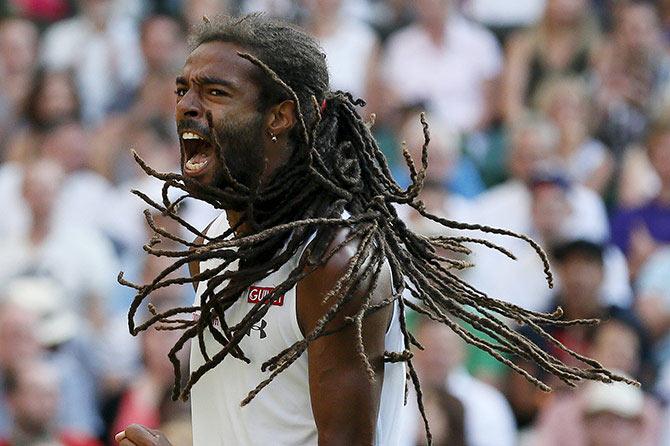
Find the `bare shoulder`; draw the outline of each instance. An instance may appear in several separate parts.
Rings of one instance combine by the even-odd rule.
[[[324,297],[330,292],[345,275],[355,261],[361,244],[361,238],[354,238],[340,248],[321,266],[298,283],[297,289],[298,309],[298,320],[303,333],[308,332],[314,325],[337,300],[332,299],[323,303]],[[353,299],[340,310],[332,322],[332,326],[339,326],[344,322],[346,317],[355,315],[366,302],[373,305],[381,302],[389,297],[392,289],[390,267],[385,259],[374,287],[372,286],[373,274],[369,274],[362,280],[354,285],[354,292]],[[328,249],[329,253],[346,241],[351,231],[347,227],[338,232]],[[385,330],[386,324],[391,318],[390,304],[388,309],[381,310],[382,316],[374,319],[380,319]],[[361,262],[352,275],[352,279],[356,278],[362,267],[370,262],[369,253]],[[372,246],[369,251],[376,248]]]

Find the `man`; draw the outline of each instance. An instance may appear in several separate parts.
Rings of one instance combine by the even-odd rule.
[[[12,413],[14,422],[13,430],[7,438],[0,438],[0,446],[31,445],[93,446],[100,446],[100,442],[86,434],[64,430],[58,425],[57,420],[59,401],[59,377],[57,369],[37,359],[31,359],[9,376],[5,377],[5,385],[9,407]]]
[[[419,169],[408,159],[413,185],[400,189],[356,107],[363,104],[346,93],[329,91],[325,58],[314,38],[286,24],[254,15],[206,21],[193,38],[193,49],[177,81],[177,125],[181,143],[182,175],[158,173],[136,157],[146,172],[166,182],[163,205],[138,192],[145,201],[199,236],[193,244],[155,225],[149,213],[144,214],[157,235],[179,241],[192,249],[180,251],[160,249],[156,237],[145,248],[152,254],[177,259],[148,285],[134,285],[119,275],[120,282],[138,290],[129,312],[129,329],[134,335],[156,324],[165,329],[184,330],[169,355],[175,369],[175,396],[192,397],[194,445],[317,444],[396,444],[406,367],[419,396],[420,392],[409,349],[416,342],[406,329],[404,314],[408,306],[448,325],[467,341],[479,345],[500,360],[514,367],[500,352],[509,351],[531,358],[568,380],[607,379],[612,375],[598,366],[590,370],[566,369],[500,323],[493,313],[532,324],[552,321],[557,315],[541,315],[497,302],[474,290],[448,270],[466,267],[465,263],[436,255],[436,246],[461,252],[472,238],[445,237],[427,238],[411,233],[397,216],[395,205],[408,204],[425,217],[453,229],[497,230],[467,225],[431,216],[417,199],[427,168],[427,124],[422,120],[426,139]],[[196,285],[196,305],[159,312],[138,326],[133,318],[147,295],[160,287],[188,283]],[[179,217],[167,192],[173,186],[226,211],[203,234]],[[120,446],[169,444],[161,434],[134,425],[117,435]],[[496,335],[503,345],[473,338],[449,318],[455,317]],[[177,352],[191,340],[191,374],[183,386]],[[170,275],[189,262],[191,278],[178,278]],[[481,310],[481,316],[465,309],[472,304]]]

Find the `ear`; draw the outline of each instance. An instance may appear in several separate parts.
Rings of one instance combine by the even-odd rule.
[[[269,133],[278,137],[279,138],[288,134],[288,133],[294,126],[296,122],[296,108],[294,100],[285,100],[280,103],[270,108],[267,118],[267,129]]]

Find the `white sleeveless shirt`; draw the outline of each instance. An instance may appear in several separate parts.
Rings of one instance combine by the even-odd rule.
[[[271,372],[261,372],[261,364],[303,337],[297,321],[295,286],[274,302],[264,317],[239,343],[242,350],[251,361],[250,365],[232,357],[226,357],[222,363],[206,373],[191,389],[193,446],[256,446],[261,445],[292,446],[317,445],[318,436],[310,401],[307,352],[282,372],[244,408],[239,403]],[[375,445],[393,446],[399,443],[405,384],[405,363],[386,363],[376,433]],[[304,247],[281,268],[252,286],[226,312],[226,320],[231,327],[243,318],[255,302],[286,279],[291,271],[296,267],[303,252]],[[385,338],[385,348],[389,351],[403,351],[404,345],[395,308],[394,314]],[[191,344],[190,365],[192,372],[205,362],[196,339]],[[228,227],[226,216],[224,212],[212,223],[207,235],[221,235]],[[221,349],[208,331],[205,335],[206,350],[211,357]],[[200,270],[214,268],[220,261],[208,260],[201,263]],[[202,282],[196,290],[196,306],[200,301],[200,296],[207,285]]]

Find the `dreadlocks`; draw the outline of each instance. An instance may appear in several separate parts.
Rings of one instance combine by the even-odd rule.
[[[175,261],[148,284],[136,285],[119,276],[119,282],[138,290],[128,314],[129,331],[134,335],[151,327],[183,330],[181,337],[169,353],[175,372],[174,398],[187,398],[194,383],[228,356],[250,362],[238,345],[245,334],[266,314],[273,301],[319,267],[353,239],[359,243],[343,275],[323,300],[330,308],[306,336],[262,364],[261,369],[271,373],[241,402],[244,406],[305,352],[311,341],[340,329],[328,325],[342,307],[352,300],[355,290],[366,290],[357,314],[347,318],[345,326],[354,326],[358,339],[357,352],[371,379],[375,377],[363,345],[361,333],[365,316],[386,306],[396,304],[404,341],[404,350],[384,352],[385,362],[407,362],[409,379],[414,385],[430,443],[430,434],[421,399],[420,385],[412,361],[412,347],[423,349],[409,331],[404,319],[408,308],[448,326],[465,341],[484,350],[547,392],[549,387],[507,359],[509,355],[533,361],[571,386],[583,379],[634,382],[605,370],[599,363],[569,350],[542,328],[547,324],[562,325],[593,324],[596,320],[563,320],[560,308],[552,313],[533,312],[487,295],[460,279],[454,272],[472,265],[440,253],[470,253],[467,243],[483,244],[514,260],[514,255],[501,247],[478,237],[445,235],[429,237],[412,232],[398,216],[395,206],[406,205],[447,229],[484,232],[519,238],[530,244],[542,260],[548,284],[553,286],[548,261],[540,246],[524,235],[486,226],[457,222],[428,213],[419,198],[428,165],[429,130],[422,114],[424,142],[419,166],[405,148],[404,155],[412,183],[405,190],[394,180],[385,159],[357,108],[365,103],[342,91],[330,92],[324,57],[315,40],[295,28],[253,14],[239,19],[225,17],[203,23],[192,41],[194,47],[213,40],[236,43],[248,51],[238,55],[258,67],[263,100],[259,109],[289,98],[295,102],[297,123],[291,135],[292,153],[290,160],[277,170],[266,184],[241,184],[227,169],[210,112],[206,114],[217,155],[223,167],[225,187],[206,186],[182,174],[157,172],[135,154],[136,160],[146,173],[164,182],[161,204],[139,191],[132,191],[149,205],[173,219],[204,242],[189,242],[157,225],[148,210],[144,214],[155,235],[144,248],[150,255],[171,257]],[[219,236],[209,236],[190,225],[176,213],[179,202],[193,196],[221,209],[229,202],[240,204],[241,222],[252,230],[239,236],[234,226]],[[305,243],[309,245],[288,278],[255,304],[238,324],[228,326],[225,313],[249,287],[287,262]],[[134,317],[147,295],[165,286],[199,282],[206,286],[197,305],[159,312],[150,305],[151,318],[138,325]],[[566,365],[508,326],[504,320],[525,324],[549,342],[585,364],[585,369]],[[196,340],[205,361],[182,386],[178,353],[192,339]],[[387,262],[391,269],[392,293],[384,301],[373,303],[370,297],[377,287],[382,269]],[[184,264],[216,258],[221,264],[188,277],[172,277]],[[161,237],[182,243],[184,250],[159,249]],[[207,351],[203,336],[208,331],[222,347],[214,352]],[[489,336],[491,340],[477,337],[462,327],[459,320]],[[167,195],[170,188],[182,189],[187,194],[172,202]],[[334,241],[344,228],[348,238],[339,244]],[[199,311],[197,321],[182,317]]]

